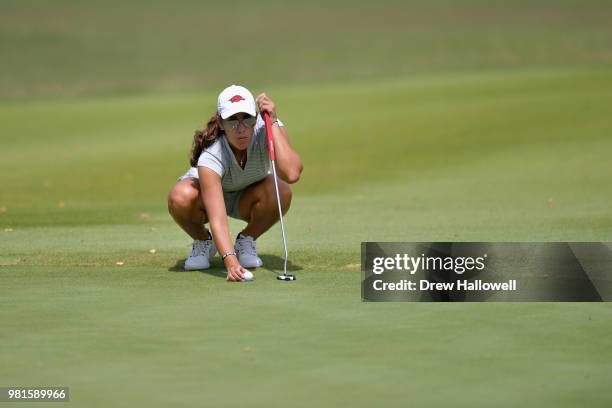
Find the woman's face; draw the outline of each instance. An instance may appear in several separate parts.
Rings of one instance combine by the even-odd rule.
[[[233,115],[222,121],[222,127],[231,146],[239,150],[247,150],[253,136],[254,128],[256,122],[256,118],[245,113],[238,113]]]

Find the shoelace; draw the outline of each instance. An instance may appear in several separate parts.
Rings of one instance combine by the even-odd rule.
[[[206,255],[209,251],[213,241],[210,239],[208,240],[202,241],[200,240],[194,241],[192,249],[192,256]]]
[[[240,244],[239,247],[238,252],[241,254],[246,253],[250,255],[257,255],[255,242],[252,238],[248,238],[244,237],[243,238],[238,240]]]

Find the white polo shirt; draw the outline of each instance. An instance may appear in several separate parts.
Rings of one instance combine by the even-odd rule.
[[[212,145],[204,149],[200,155],[196,167],[191,167],[187,173],[180,178],[191,177],[198,178],[198,174],[197,167],[205,167],[211,169],[221,177],[222,186],[224,193],[228,193],[240,191],[244,189],[248,186],[266,177],[269,173],[271,167],[269,157],[266,133],[265,123],[261,115],[258,115],[252,139],[247,151],[247,158],[244,170],[241,168],[232,151],[225,135],[216,140]],[[278,124],[283,127],[284,125],[279,119]]]

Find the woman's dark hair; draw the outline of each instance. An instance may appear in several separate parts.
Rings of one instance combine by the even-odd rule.
[[[224,134],[223,130],[221,128],[221,118],[218,112],[216,112],[209,120],[204,130],[196,130],[194,136],[191,151],[190,164],[192,167],[196,167],[200,155],[203,150],[213,144],[218,138]]]

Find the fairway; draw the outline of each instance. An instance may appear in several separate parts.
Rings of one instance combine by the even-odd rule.
[[[71,402],[56,406],[113,407],[267,406],[520,406],[557,407],[610,405],[612,310],[609,303],[372,303],[360,301],[360,244],[364,241],[612,241],[612,76],[609,41],[612,30],[603,23],[612,11],[592,1],[574,20],[592,22],[588,29],[576,29],[576,43],[563,42],[564,22],[571,20],[573,2],[564,2],[555,15],[544,12],[547,2],[532,11],[550,17],[539,26],[517,11],[496,31],[492,22],[472,29],[473,15],[464,9],[450,29],[460,33],[451,44],[434,35],[419,16],[438,22],[441,3],[432,8],[420,3],[406,33],[388,5],[372,16],[378,33],[372,38],[356,28],[364,17],[356,12],[350,25],[367,61],[347,51],[343,32],[316,48],[333,29],[326,16],[320,32],[292,48],[307,23],[281,8],[275,10],[277,18],[294,18],[261,34],[277,33],[294,21],[298,26],[278,46],[287,59],[259,76],[218,64],[205,75],[176,61],[151,66],[139,77],[140,66],[119,38],[127,33],[138,6],[126,6],[117,30],[102,39],[83,27],[66,28],[100,48],[77,49],[83,60],[81,70],[70,64],[70,43],[53,42],[55,55],[66,57],[45,74],[32,67],[42,37],[7,28],[14,41],[0,49],[12,58],[0,78],[0,386],[69,385]],[[183,263],[191,248],[191,239],[171,220],[166,207],[167,192],[186,169],[192,137],[215,110],[216,94],[232,80],[253,82],[253,92],[266,91],[273,99],[305,166],[286,219],[290,272],[297,276],[296,282],[278,282],[274,275],[282,270],[282,240],[278,225],[256,241],[265,266],[256,270],[253,283],[228,283],[218,255],[207,272],[183,272]],[[373,66],[375,59],[390,52],[378,42],[399,36],[411,39],[400,50],[417,58]],[[105,8],[81,10],[63,5],[56,14],[97,15],[92,27],[114,13]],[[118,64],[87,69],[96,50],[114,50]],[[185,1],[173,20],[179,30],[199,6]],[[6,3],[6,21],[21,21],[26,14],[17,3]],[[471,8],[494,20],[502,12],[473,1]],[[153,27],[164,13],[159,4],[151,9],[146,27]],[[496,48],[496,41],[512,38],[513,57]],[[143,61],[155,54],[139,36]],[[350,6],[336,3],[328,13],[337,17]],[[303,6],[304,19],[318,16],[315,8]],[[327,60],[329,70],[305,69]],[[232,238],[245,224],[232,220]],[[99,75],[99,82],[89,82],[83,71]],[[168,53],[174,44],[169,40],[157,45]],[[244,48],[245,57],[257,58],[256,51]],[[220,6],[211,16],[223,15],[227,10]],[[468,44],[482,51],[467,54]]]
[[[611,103],[612,74],[578,71],[475,77],[444,77],[304,90],[296,88],[274,90],[283,96],[288,126],[318,112],[303,112],[295,101],[323,94],[329,98],[365,94],[382,101],[405,95],[409,120],[394,122],[401,129],[379,132],[371,143],[399,148],[379,151],[358,145],[346,153],[334,147],[355,137],[366,145],[373,131],[355,107],[342,113],[352,117],[332,131],[296,123],[295,141],[310,167],[295,188],[295,198],[287,218],[291,269],[300,279],[293,283],[277,282],[271,270],[282,268],[280,233],[276,228],[258,241],[267,268],[258,269],[253,283],[227,284],[219,257],[209,272],[180,272],[190,241],[166,215],[165,192],[184,168],[189,136],[190,123],[197,121],[197,95],[176,95],[172,97],[5,105],[2,109],[3,124],[25,134],[29,123],[52,120],[44,136],[52,140],[43,151],[35,149],[36,133],[13,142],[3,158],[2,184],[13,194],[3,195],[2,268],[2,378],[18,383],[71,384],[73,401],[103,406],[143,404],[164,406],[200,400],[240,406],[244,396],[233,391],[237,385],[259,405],[279,405],[288,392],[306,405],[347,401],[364,407],[382,399],[398,404],[407,399],[426,405],[459,399],[467,406],[482,398],[500,398],[499,405],[514,406],[529,394],[543,405],[558,398],[570,405],[588,389],[590,404],[597,405],[610,378],[608,337],[611,308],[594,304],[518,304],[492,305],[370,304],[360,302],[359,243],[368,240],[607,240],[610,236],[609,204],[612,194],[609,178],[612,141],[604,135],[612,126],[607,110]],[[86,144],[72,117],[76,109],[83,121],[105,112]],[[542,129],[529,107],[536,104],[555,126]],[[375,115],[393,119],[397,113],[379,101]],[[447,119],[444,128],[457,137],[448,139],[433,117],[441,114]],[[26,155],[31,165],[18,172],[12,171]],[[170,121],[159,117],[159,111],[169,112]],[[334,161],[325,146],[339,154]],[[376,165],[360,167],[368,159]]]

